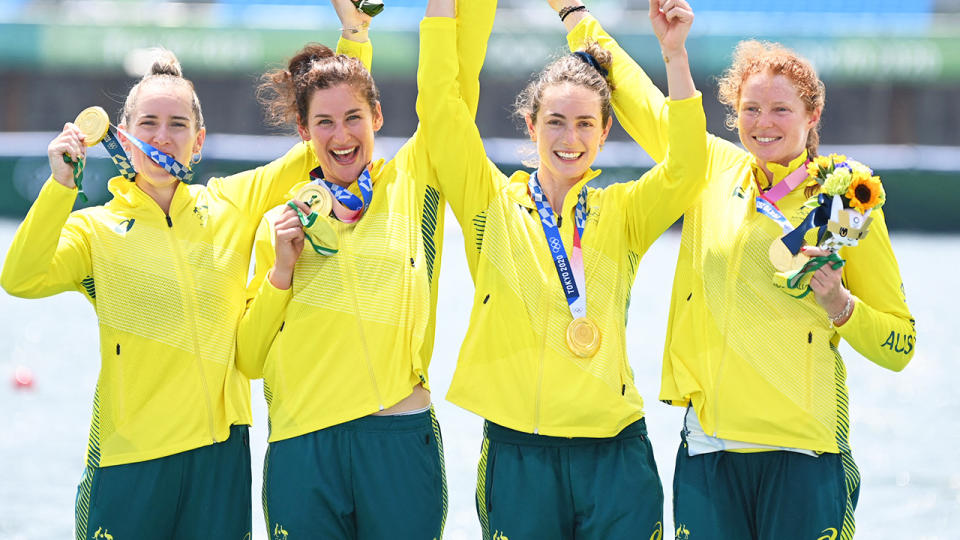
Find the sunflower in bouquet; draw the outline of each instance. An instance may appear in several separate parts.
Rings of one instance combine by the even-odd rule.
[[[818,210],[821,232],[818,236],[818,245],[834,251],[845,246],[853,246],[868,234],[868,228],[871,221],[870,214],[873,209],[881,207],[885,201],[885,192],[879,177],[867,166],[843,155],[833,154],[826,156],[818,156],[808,164],[807,171],[810,179],[821,185],[820,195],[807,202]]]
[[[792,296],[802,299],[809,291],[809,281],[814,271],[826,264],[838,269],[845,262],[836,252],[842,247],[855,245],[867,235],[873,209],[881,207],[885,201],[885,193],[879,177],[874,175],[870,168],[861,163],[838,154],[814,157],[807,165],[808,186],[820,185],[819,193],[804,204],[812,209],[803,223],[780,239],[792,255],[796,256],[805,242],[805,233],[811,229],[817,229],[816,245],[832,252],[827,256],[800,260],[799,268],[782,270],[774,274],[774,284]]]

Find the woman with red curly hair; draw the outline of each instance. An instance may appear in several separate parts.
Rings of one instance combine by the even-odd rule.
[[[674,478],[674,516],[677,538],[851,538],[860,479],[850,448],[846,369],[837,349],[841,337],[872,362],[896,372],[904,368],[914,354],[915,331],[881,210],[873,209],[870,235],[832,255],[836,264],[825,264],[811,274],[807,296],[777,285],[774,274],[830,253],[816,246],[816,235],[806,235],[811,244],[795,255],[780,238],[807,219],[822,188],[806,172],[818,149],[818,131],[826,90],[809,61],[779,44],[744,41],[735,50],[733,63],[720,79],[720,100],[730,109],[726,125],[737,130],[743,149],[716,137],[708,137],[708,187],[685,214],[664,353],[661,401],[687,408]],[[617,58],[612,77],[618,89],[614,94],[614,107],[625,128],[657,162],[664,158],[667,132],[664,98],[643,72],[585,10],[565,19],[571,50],[596,39]],[[650,16],[655,34],[664,30],[663,12],[651,9]],[[579,0],[562,0],[556,8],[579,5]],[[660,1],[662,11],[683,0]]]

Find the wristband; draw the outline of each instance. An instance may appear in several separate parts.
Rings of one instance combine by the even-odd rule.
[[[587,11],[586,5],[579,5],[577,6],[567,6],[561,9],[558,13],[561,21],[563,22],[567,16],[574,12],[581,11]]]

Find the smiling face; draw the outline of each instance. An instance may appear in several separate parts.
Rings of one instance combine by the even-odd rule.
[[[816,126],[821,110],[808,111],[793,83],[785,76],[765,71],[751,75],[743,82],[737,112],[737,125],[740,139],[745,148],[763,163],[773,162],[786,166],[805,150],[809,131]]]
[[[144,83],[137,94],[133,109],[126,120],[127,124],[124,128],[133,136],[172,156],[182,164],[190,163],[193,154],[201,151],[206,131],[198,128],[192,107],[192,94],[186,87],[160,82]],[[153,195],[156,191],[175,187],[179,180],[160,167],[145,154],[124,138],[123,145],[137,172],[137,184],[147,193]]]
[[[327,180],[345,187],[356,181],[359,176],[372,159],[374,144],[374,134],[382,127],[383,121],[379,101],[373,111],[365,100],[347,84],[339,84],[328,88],[315,90],[309,100],[307,119],[299,123],[298,130],[302,138],[311,142]]]
[[[536,122],[528,114],[526,121],[531,138],[536,143],[539,160],[538,176],[543,183],[559,183],[570,187],[582,178],[593,162],[612,125],[612,119],[608,118],[605,124],[602,118],[601,99],[596,92],[579,85],[564,83],[548,86],[543,92]]]

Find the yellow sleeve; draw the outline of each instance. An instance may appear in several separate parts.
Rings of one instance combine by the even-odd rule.
[[[371,41],[357,42],[342,37],[338,40],[336,53],[359,59],[363,64],[367,70],[372,72],[372,58],[373,50]]]
[[[489,37],[493,27],[497,4],[497,0],[457,0],[456,4],[457,38],[457,50],[459,61],[459,73],[458,77],[461,95],[471,113],[475,117],[479,100],[479,77],[485,58]]]
[[[71,211],[78,192],[76,188],[67,188],[51,177],[46,181],[37,198],[15,235],[7,254],[0,277],[0,284],[11,295],[26,298],[40,298],[71,290],[83,291],[83,281],[93,273],[88,239],[82,219]]]
[[[668,100],[669,132],[669,144],[665,159],[638,180],[627,184],[626,208],[628,235],[632,248],[642,253],[668,228],[677,220],[697,197],[705,185],[707,161],[707,139],[701,93],[697,92],[695,96],[682,100]]]
[[[270,208],[286,202],[288,193],[293,186],[308,179],[310,171],[319,164],[309,143],[302,141],[293,146],[285,155],[265,165],[252,170],[245,171],[223,178],[211,180],[207,185],[210,192],[227,200],[236,208],[247,215],[250,220],[251,228]]]
[[[595,42],[613,54],[612,64],[608,80],[615,86],[612,95],[612,104],[618,120],[630,136],[658,163],[662,161],[667,152],[668,141],[666,100],[662,92],[653,83],[643,70],[602,27],[594,17],[586,15],[567,36],[568,45],[571,51],[582,50],[588,43]]]
[[[474,114],[464,101],[458,82],[459,65],[456,56],[456,21],[450,18],[434,17],[422,20],[420,28],[421,38],[417,107],[421,134],[426,143],[430,159],[439,181],[442,193],[447,200],[468,237],[473,237],[466,232],[471,229],[474,217],[485,210],[500,184],[502,176],[486,155],[480,135],[474,120]]]
[[[274,264],[275,257],[274,234],[268,213],[261,221],[256,234],[254,245],[255,267],[254,275],[247,287],[247,308],[239,323],[237,339],[237,368],[247,377],[251,379],[261,378],[263,365],[274,340],[279,332],[285,316],[287,304],[292,296],[292,288],[285,290],[276,289],[266,277]]]
[[[883,367],[896,371],[902,370],[914,355],[916,339],[915,325],[907,304],[901,275],[890,241],[882,210],[876,210],[871,213],[872,220],[869,233],[857,246],[843,249],[841,254],[847,260],[843,271],[846,285],[855,297],[855,306],[852,314],[846,323],[837,328],[838,334],[863,356]]]

